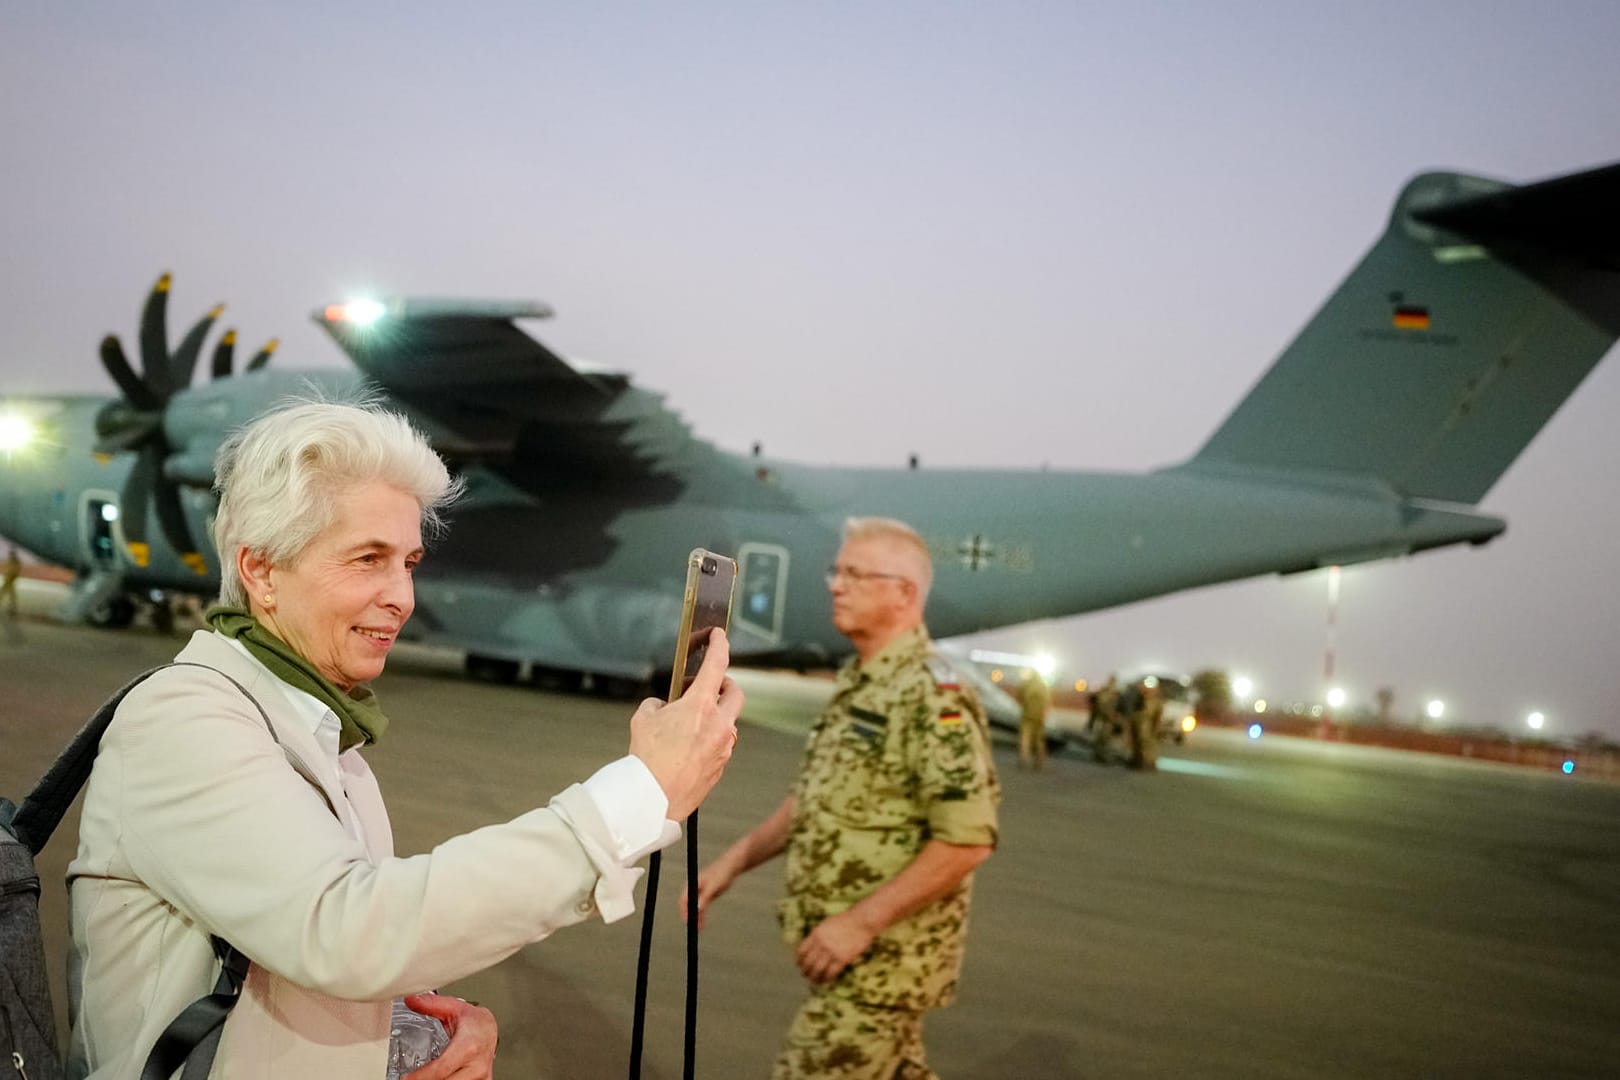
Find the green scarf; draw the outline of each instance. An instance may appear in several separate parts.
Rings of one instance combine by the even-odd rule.
[[[368,687],[359,686],[346,694],[325,677],[307,660],[268,630],[244,608],[217,605],[206,613],[207,622],[217,631],[239,642],[270,671],[287,684],[310,694],[328,706],[341,722],[340,752],[360,745],[378,742],[388,723],[374,694]]]

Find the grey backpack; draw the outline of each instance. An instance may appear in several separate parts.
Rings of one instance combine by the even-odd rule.
[[[64,1073],[55,1027],[38,912],[40,882],[34,859],[48,841],[89,776],[102,737],[124,696],[163,666],[141,674],[110,697],[78,733],[19,807],[0,797],[0,1077],[18,1080],[62,1080]],[[146,1063],[142,1080],[165,1080],[184,1064],[184,1080],[199,1080],[207,1075],[227,1015],[239,994],[250,961],[217,936],[212,942],[222,968],[213,992],[190,1005],[163,1033]],[[247,689],[230,679],[258,709],[269,727],[269,719]]]

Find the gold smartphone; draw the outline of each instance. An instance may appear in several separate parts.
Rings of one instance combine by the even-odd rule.
[[[699,547],[689,554],[681,618],[672,671],[669,701],[677,700],[692,682],[705,657],[710,636],[715,628],[728,630],[737,570],[736,560]]]

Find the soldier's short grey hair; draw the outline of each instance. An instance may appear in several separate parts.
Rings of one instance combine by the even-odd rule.
[[[843,524],[843,538],[845,542],[874,540],[890,543],[910,565],[910,574],[919,591],[919,598],[925,605],[932,581],[932,559],[926,542],[910,525],[896,519],[879,517],[849,517]]]
[[[266,556],[273,565],[289,565],[336,519],[339,502],[346,492],[377,480],[413,495],[421,508],[423,533],[434,537],[443,531],[441,512],[462,493],[463,481],[453,477],[425,438],[404,417],[369,402],[294,401],[265,414],[233,433],[219,449],[215,463],[215,488],[220,500],[212,531],[221,563],[221,604],[246,607],[248,601],[237,568],[237,553],[244,549]]]

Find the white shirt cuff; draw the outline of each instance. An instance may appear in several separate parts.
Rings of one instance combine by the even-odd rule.
[[[599,876],[592,897],[604,922],[612,923],[634,912],[633,888],[645,871],[631,865],[648,854],[674,843],[681,835],[680,825],[663,817],[669,807],[666,796],[643,762],[631,755],[605,766],[584,783],[573,786],[552,801],[551,807],[573,831]],[[571,814],[566,803],[575,790],[583,794],[590,806],[590,814]]]
[[[669,801],[643,761],[633,755],[628,755],[601,768],[581,785],[607,826],[609,835],[597,839],[621,866],[628,868],[653,852],[667,847],[682,837],[679,824],[666,818]]]

